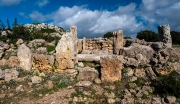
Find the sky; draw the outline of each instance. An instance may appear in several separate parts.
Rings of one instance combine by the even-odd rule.
[[[157,32],[157,26],[167,24],[169,24],[171,28],[171,31],[180,31],[180,0],[0,0],[0,21],[1,19],[5,25],[8,18],[11,24],[13,23],[15,18],[17,18],[19,24],[24,24],[38,22],[43,23],[54,24],[63,28],[66,30],[69,30],[70,26],[74,25],[77,26],[78,32],[78,38],[82,38],[84,37],[88,38],[99,37],[103,37],[104,33],[111,32],[118,30],[123,30],[124,36],[129,36],[135,38],[138,32],[145,30],[149,30]]]

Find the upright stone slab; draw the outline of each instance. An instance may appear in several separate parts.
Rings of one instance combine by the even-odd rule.
[[[113,82],[119,80],[121,80],[121,71],[123,67],[123,56],[117,55],[106,55],[100,58],[101,72],[101,80],[104,82]]]
[[[77,48],[78,44],[77,31],[77,27],[75,26],[71,26],[70,28],[70,32],[71,32],[73,36],[74,46],[74,56],[75,56],[73,61],[75,62],[73,63],[78,63],[78,61],[76,57],[76,56],[78,52],[78,46]]]
[[[119,54],[120,47],[121,49],[123,46],[123,31],[122,30],[118,30],[118,31],[113,32],[113,53],[115,54]]]
[[[73,27],[70,28],[70,32],[67,33],[63,35],[61,39],[59,41],[56,47],[56,62],[57,68],[61,70],[64,69],[69,69],[74,68],[74,63],[78,60],[76,59],[77,49],[77,34],[76,30],[77,28],[73,26]]]
[[[21,67],[25,70],[31,70],[32,64],[32,54],[31,50],[25,45],[23,44],[19,46],[17,56],[20,62],[20,67]]]
[[[168,25],[161,25],[159,26],[158,27],[159,37],[160,41],[162,41],[164,43],[165,47],[170,48],[172,47],[172,39],[170,33],[170,26]]]
[[[83,40],[82,39],[78,39],[78,53],[81,52],[82,52],[83,46],[83,42],[82,44]]]
[[[86,38],[84,36],[83,41],[83,51],[86,50]]]

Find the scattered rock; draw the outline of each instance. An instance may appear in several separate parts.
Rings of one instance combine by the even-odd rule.
[[[23,85],[19,85],[16,89],[16,93],[23,92],[24,90]]]

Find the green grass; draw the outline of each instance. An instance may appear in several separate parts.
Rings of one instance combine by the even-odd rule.
[[[50,52],[55,50],[56,46],[47,46],[47,52]]]

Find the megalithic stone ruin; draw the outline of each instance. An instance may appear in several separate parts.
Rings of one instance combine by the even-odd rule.
[[[163,42],[165,47],[167,48],[171,48],[172,46],[172,40],[170,32],[170,26],[168,25],[162,25],[158,26],[159,37],[160,41],[162,41]]]
[[[122,49],[123,45],[123,31],[121,30],[117,30],[119,31],[114,31],[113,34],[113,53],[118,55],[120,50],[121,47]]]
[[[77,37],[77,27],[75,26],[71,26],[70,28],[70,32],[68,32],[62,36],[62,37],[59,41],[56,47],[56,62],[57,68],[61,70],[64,69],[69,69],[74,68],[74,65],[77,61],[76,54],[77,56],[77,40],[78,42]]]

